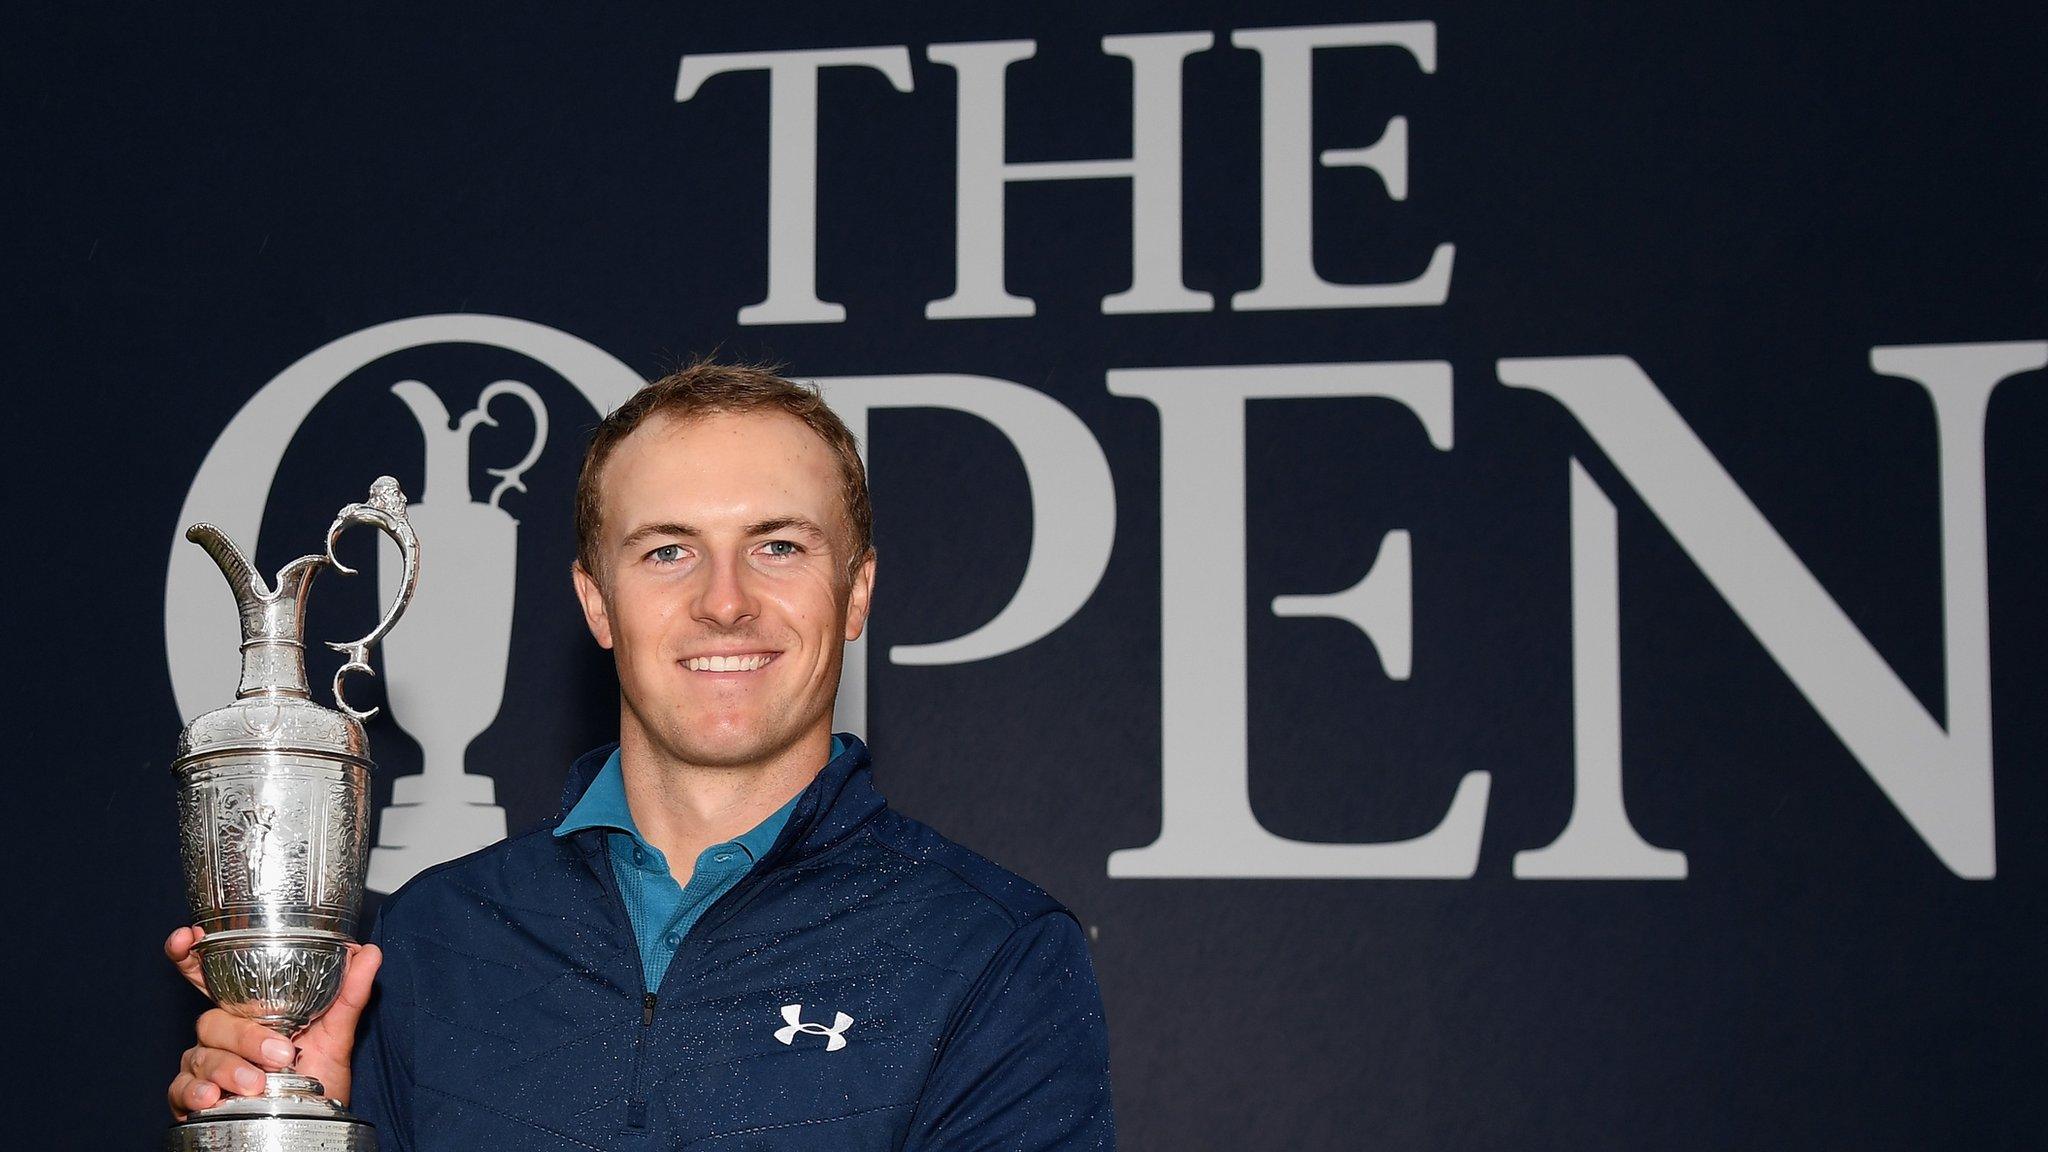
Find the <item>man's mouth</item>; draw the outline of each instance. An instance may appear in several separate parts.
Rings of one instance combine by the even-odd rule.
[[[685,668],[695,672],[749,672],[758,670],[772,661],[777,654],[772,652],[756,652],[725,655],[711,655],[688,658],[682,661]]]

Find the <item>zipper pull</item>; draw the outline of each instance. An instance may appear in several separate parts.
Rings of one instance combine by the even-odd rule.
[[[657,995],[650,992],[643,995],[642,1013],[641,1022],[643,1027],[650,1026],[653,1022],[657,1001]]]

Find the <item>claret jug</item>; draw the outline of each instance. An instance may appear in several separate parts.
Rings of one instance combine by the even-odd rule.
[[[380,476],[366,501],[343,508],[328,529],[325,552],[302,556],[285,565],[269,585],[231,540],[212,524],[194,524],[185,533],[217,562],[236,598],[241,630],[241,678],[234,700],[197,718],[182,731],[174,767],[183,876],[195,926],[204,932],[196,948],[208,992],[222,1008],[292,1036],[335,1002],[355,935],[367,863],[370,762],[362,721],[374,713],[349,706],[342,685],[350,673],[369,672],[368,649],[391,629],[409,601],[419,572],[419,545],[405,514],[407,500],[393,479]],[[173,1152],[223,1152],[260,1149],[373,1152],[375,1131],[328,1099],[319,1080],[289,1071],[269,1074],[259,1096],[231,1096],[172,1127],[166,1145]],[[348,657],[334,678],[335,709],[312,701],[304,661],[304,613],[312,580],[324,567],[350,573],[333,552],[340,533],[353,524],[373,525],[395,541],[404,567],[397,594],[372,632],[356,641],[328,645]]]

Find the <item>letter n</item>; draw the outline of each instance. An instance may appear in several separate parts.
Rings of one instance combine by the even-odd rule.
[[[1983,430],[1990,394],[2003,379],[2048,366],[2048,342],[1875,347],[1870,366],[1879,374],[1909,378],[1924,386],[1932,402],[1939,453],[1947,722],[1942,724],[1923,707],[1632,359],[1624,357],[1505,359],[1497,364],[1502,383],[1552,396],[1581,423],[1621,475],[1943,864],[1962,878],[1995,876]],[[1612,566],[1613,507],[1573,460],[1574,565],[1599,571],[1574,573],[1575,701],[1579,747],[1575,809],[1563,835],[1546,847],[1516,854],[1516,875],[1566,878],[1683,876],[1683,856],[1644,845],[1629,826],[1620,799],[1618,663],[1613,657]]]

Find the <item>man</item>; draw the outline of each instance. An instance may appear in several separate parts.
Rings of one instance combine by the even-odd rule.
[[[1114,1143],[1100,999],[1076,921],[1045,893],[887,808],[870,784],[867,749],[829,728],[844,644],[862,633],[875,567],[866,481],[852,436],[812,391],[760,370],[699,364],[649,385],[599,425],[578,482],[576,590],[593,637],[614,654],[620,685],[620,741],[571,767],[560,814],[540,828],[426,872],[384,902],[372,943],[354,954],[337,1005],[299,1036],[295,1065],[376,1125],[385,1152],[422,1148],[1108,1148]],[[260,1072],[295,1060],[283,1037],[216,1009],[206,1013],[169,1096],[178,1115],[260,1087]],[[190,929],[173,933],[166,951],[197,984]]]

